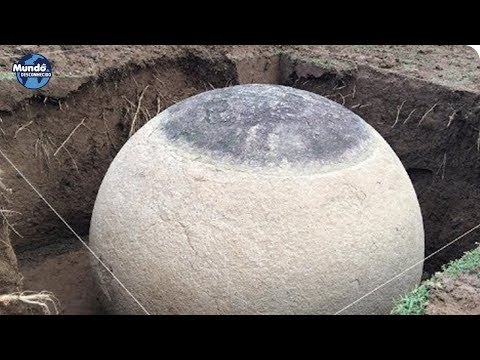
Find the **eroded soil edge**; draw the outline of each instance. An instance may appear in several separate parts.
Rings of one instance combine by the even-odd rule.
[[[81,236],[87,235],[91,213],[98,188],[111,161],[132,132],[160,111],[184,98],[214,88],[253,82],[277,83],[304,89],[329,97],[357,113],[382,134],[399,156],[413,181],[422,209],[426,234],[426,256],[478,223],[476,214],[480,213],[480,96],[474,92],[453,89],[423,80],[362,65],[348,66],[332,66],[289,51],[283,53],[234,57],[188,52],[173,56],[163,56],[141,65],[132,63],[103,71],[61,98],[38,96],[19,101],[11,110],[1,112],[0,135],[2,149],[52,205]],[[71,233],[6,162],[0,159],[2,181],[12,192],[8,202],[3,201],[1,208],[20,212],[10,220],[22,237],[12,234],[12,242],[27,273],[33,274],[31,254],[36,249],[57,247],[53,253],[60,257],[74,270],[83,271],[85,263],[68,254],[83,250],[71,242]],[[468,237],[424,264],[426,273],[431,274],[443,264],[475,246],[475,237]],[[63,265],[51,260],[60,272]],[[93,303],[91,312],[99,311]]]

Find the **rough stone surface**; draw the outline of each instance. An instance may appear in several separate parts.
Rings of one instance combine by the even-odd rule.
[[[216,158],[227,158],[237,163],[256,165],[278,165],[284,162],[297,164],[316,161],[323,163],[335,164],[341,162],[346,152],[357,153],[369,138],[369,133],[365,122],[352,112],[316,94],[304,91],[294,90],[288,87],[267,85],[249,85],[215,90],[190,98],[175,105],[168,109],[168,119],[163,127],[168,138],[173,141],[180,139],[188,143],[199,151],[207,153]]]
[[[337,104],[307,92],[283,87],[249,85],[203,93],[186,100],[166,110],[150,121],[129,140],[112,163],[100,188],[93,213],[90,237],[91,246],[113,272],[151,313],[166,314],[330,314],[336,312],[423,258],[424,246],[422,218],[413,187],[400,161],[378,133],[358,117]],[[419,283],[422,269],[420,265],[350,308],[344,313],[383,314],[390,310],[393,299]],[[100,284],[109,303],[110,311],[118,313],[141,313],[137,304],[94,262]],[[212,104],[218,111],[209,114]]]

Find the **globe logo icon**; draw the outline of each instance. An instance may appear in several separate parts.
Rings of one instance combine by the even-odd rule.
[[[29,89],[39,89],[45,86],[49,81],[52,75],[52,68],[50,63],[43,55],[37,54],[28,54],[21,58],[18,62],[13,65],[12,70],[16,75],[16,77],[20,84]]]

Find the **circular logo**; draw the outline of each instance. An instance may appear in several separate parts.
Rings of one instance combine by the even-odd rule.
[[[39,54],[30,54],[21,58],[17,63],[13,64],[12,70],[15,74],[20,84],[29,89],[39,89],[45,86],[49,81],[52,76],[52,68],[50,62],[43,56]]]

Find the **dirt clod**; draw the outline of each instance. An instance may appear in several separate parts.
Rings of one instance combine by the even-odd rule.
[[[434,287],[430,290],[429,302],[426,308],[426,314],[431,315],[480,315],[480,268],[463,274],[456,278],[443,277],[439,282],[440,286]]]

